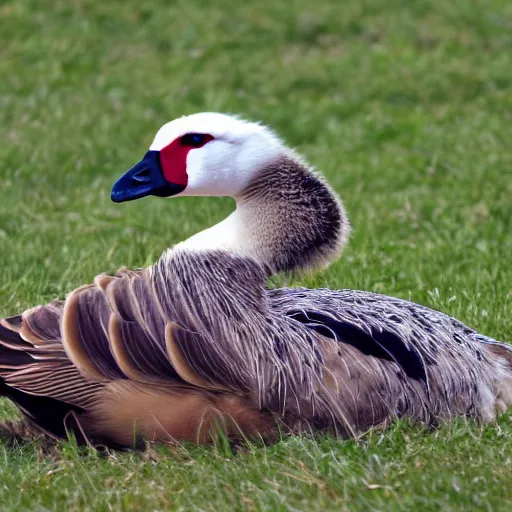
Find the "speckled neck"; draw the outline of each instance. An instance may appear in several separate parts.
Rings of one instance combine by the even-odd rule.
[[[349,224],[341,202],[329,186],[303,163],[292,157],[285,156],[261,170],[236,200],[237,210],[218,224],[195,235],[181,244],[184,248],[200,250],[222,249],[253,258],[265,266],[270,274],[285,271],[306,270],[327,265],[338,255],[349,233]]]

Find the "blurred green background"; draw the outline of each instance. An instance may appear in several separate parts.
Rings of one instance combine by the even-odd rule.
[[[177,1],[20,0],[0,2],[1,101],[0,190],[0,317],[61,296],[103,271],[151,264],[165,248],[222,219],[234,207],[231,199],[191,198],[169,201],[153,198],[114,206],[108,198],[113,181],[144,154],[159,126],[179,115],[206,110],[236,113],[271,125],[329,179],[344,201],[355,230],[344,256],[324,272],[290,282],[290,278],[275,278],[274,284],[360,288],[411,299],[441,309],[495,338],[512,341],[512,6],[504,0],[319,1]],[[74,510],[186,509],[203,510],[364,510],[509,509],[512,504],[512,428],[506,415],[495,428],[459,422],[431,434],[405,424],[357,443],[332,440],[286,439],[274,447],[245,449],[235,455],[229,447],[161,449],[154,453],[101,456],[81,452],[69,441],[45,456],[37,445],[13,448],[0,443],[0,510]],[[11,418],[15,411],[3,401],[0,415]]]

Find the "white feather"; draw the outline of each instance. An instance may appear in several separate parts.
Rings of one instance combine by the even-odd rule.
[[[200,113],[176,119],[164,125],[158,132],[149,150],[159,151],[186,133],[199,133],[211,135],[215,139],[201,148],[191,150],[187,157],[187,166],[188,184],[185,190],[177,195],[186,196],[226,196],[237,197],[256,173],[286,153],[286,149],[276,135],[268,128],[260,124],[246,121],[239,118],[218,113]]]

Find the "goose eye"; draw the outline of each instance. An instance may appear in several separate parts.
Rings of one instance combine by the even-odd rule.
[[[214,138],[210,135],[197,133],[189,133],[182,136],[180,140],[181,145],[197,148],[204,146],[208,142]]]

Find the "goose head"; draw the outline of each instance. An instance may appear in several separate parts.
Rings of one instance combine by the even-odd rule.
[[[306,270],[325,266],[337,257],[349,234],[349,224],[341,202],[327,183],[290,149],[285,146],[273,131],[262,125],[219,113],[200,113],[177,119],[164,125],[158,132],[146,155],[114,184],[111,195],[113,202],[123,202],[151,195],[163,197],[180,196],[231,196],[236,200],[237,208],[232,214],[219,223],[186,239],[180,245],[188,250],[225,250],[257,260],[271,273],[294,270]]]
[[[164,125],[158,132],[143,159],[122,176],[113,186],[111,198],[114,202],[122,202],[136,199],[150,195],[163,197],[180,196],[225,196],[238,197],[258,172],[280,157],[286,151],[281,142],[268,128],[256,123],[247,122],[235,117],[217,113],[200,113],[179,118]]]

